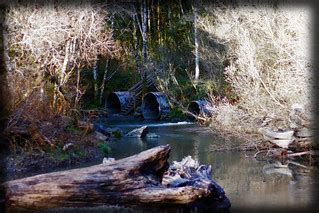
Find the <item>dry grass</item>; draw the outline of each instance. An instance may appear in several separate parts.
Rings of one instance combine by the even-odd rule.
[[[227,103],[220,104],[215,115],[215,120],[226,128],[233,128],[240,131],[244,125],[248,127],[257,120],[267,117],[277,118],[283,121],[282,125],[287,127],[289,122],[289,113],[294,106],[298,105],[307,112],[311,112],[311,87],[312,83],[311,74],[312,69],[311,62],[311,12],[310,8],[301,7],[295,8],[290,8],[279,5],[276,9],[273,5],[264,6],[242,5],[237,7],[220,4],[206,6],[207,15],[199,17],[199,24],[201,29],[215,39],[219,43],[227,47],[226,54],[226,59],[227,65],[224,71],[226,77],[226,81],[230,84],[235,94],[239,96],[239,100],[233,107]]]
[[[92,64],[98,55],[109,55],[114,49],[114,43],[112,37],[112,31],[106,27],[107,14],[106,5],[102,4],[95,4],[89,1],[84,0],[72,5],[65,4],[61,1],[54,1],[48,0],[44,2],[32,1],[25,3],[10,4],[6,16],[6,39],[7,55],[9,59],[8,67],[10,71],[9,74],[9,83],[11,88],[13,100],[15,105],[22,99],[29,96],[35,88],[41,88],[43,90],[45,85],[49,79],[54,86],[54,95],[55,99],[63,99],[67,95],[62,93],[61,88],[71,91],[68,95],[72,97],[81,92],[78,83],[72,82],[72,85],[68,85],[69,79],[79,74],[74,71],[79,70],[84,64],[88,65]]]

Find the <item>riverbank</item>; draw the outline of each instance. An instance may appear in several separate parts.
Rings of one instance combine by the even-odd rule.
[[[178,161],[189,155],[196,159],[202,164],[212,165],[212,176],[224,189],[231,202],[233,208],[259,208],[271,206],[275,208],[304,208],[316,202],[316,198],[313,193],[314,189],[319,185],[318,180],[312,176],[318,173],[318,168],[314,166],[310,166],[303,162],[298,158],[285,163],[274,159],[267,160],[261,160],[251,157],[256,152],[252,151],[247,152],[232,150],[228,150],[211,152],[210,147],[214,144],[220,146],[227,143],[238,144],[244,143],[244,141],[239,141],[234,137],[227,140],[210,127],[204,127],[192,122],[192,124],[174,125],[153,125],[149,127],[149,132],[158,135],[158,138],[131,138],[127,137],[117,138],[108,141],[110,149],[109,157],[120,159],[133,155],[154,147],[162,145],[169,144],[172,149],[170,155],[169,162]],[[108,127],[113,128],[126,125],[126,121],[121,121],[114,123]],[[107,205],[95,208],[91,208],[90,211],[99,210],[112,211]],[[87,162],[80,167],[88,166],[89,163],[96,164],[100,164],[103,158],[102,157],[94,162]],[[140,126],[139,122],[135,122],[135,127],[132,122],[125,132]],[[292,164],[296,162],[304,166]],[[80,210],[78,207],[71,210]]]
[[[49,116],[45,119],[34,122],[29,120],[17,121],[16,125],[8,128],[5,133],[9,153],[6,153],[4,160],[6,167],[4,171],[5,175],[4,179],[14,179],[36,174],[44,173],[69,168],[76,166],[81,166],[87,162],[92,161],[98,158],[102,158],[108,154],[108,147],[106,142],[96,137],[91,122],[77,121],[69,117],[57,115],[53,117]]]
[[[182,125],[191,127],[183,130],[206,135],[213,135],[218,136],[223,143],[217,143],[211,142],[207,149],[213,154],[217,152],[250,152],[249,155],[259,159],[273,159],[286,160],[290,159],[287,149],[282,149],[274,144],[264,139],[263,135],[259,132],[245,131],[239,132],[238,128],[228,130],[219,125],[219,127],[212,123],[204,125],[200,125],[196,128],[192,127],[195,123],[184,121],[172,120],[152,122],[148,122],[138,119],[133,116],[106,116],[101,112],[95,115],[95,122],[99,125],[95,125],[90,121],[87,122],[81,121],[76,122],[68,117],[62,116],[57,116],[50,121],[43,121],[39,125],[38,131],[47,139],[55,142],[54,146],[47,144],[42,144],[38,141],[31,141],[31,139],[40,139],[30,135],[29,140],[21,138],[10,143],[10,154],[6,156],[6,170],[5,168],[6,179],[14,179],[47,172],[62,170],[100,163],[103,157],[112,157],[116,153],[122,153],[117,144],[122,140],[123,133],[136,128],[146,125],[151,129],[166,128]],[[145,150],[143,147],[154,144],[159,139],[141,139],[137,138],[134,147],[130,146],[131,150],[125,149],[127,153],[116,157],[126,157],[129,153],[136,154],[136,147],[140,147],[139,151]],[[298,158],[308,165],[318,165],[318,157],[314,155],[305,155],[299,156],[294,156],[294,158]],[[299,143],[295,142],[288,149],[297,152],[311,151],[311,146],[298,148]],[[103,134],[104,129],[110,132]],[[128,146],[128,144],[123,143],[122,146]],[[184,142],[182,146],[188,146]],[[175,135],[176,139],[181,136]],[[183,135],[184,131],[179,133]],[[308,140],[308,144],[312,141]]]
[[[2,180],[10,180],[29,176],[44,173],[92,165],[101,163],[104,157],[109,157],[111,152],[110,143],[114,143],[123,137],[130,130],[146,125],[149,127],[169,126],[193,124],[190,122],[179,122],[179,119],[168,119],[164,121],[154,121],[150,122],[142,120],[133,116],[109,115],[107,116],[104,111],[92,111],[85,112],[81,119],[76,120],[70,117],[57,115],[55,116],[48,116],[44,119],[38,120],[35,122],[25,119],[16,122],[16,124],[6,130],[5,134],[8,146],[8,152],[3,160],[5,165],[3,169],[5,174]]]

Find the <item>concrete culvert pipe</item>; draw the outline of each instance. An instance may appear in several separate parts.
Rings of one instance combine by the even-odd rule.
[[[107,111],[111,114],[117,114],[121,112],[133,99],[133,97],[131,93],[126,91],[118,91],[116,92],[112,92],[107,98],[107,107],[106,105]]]
[[[142,110],[142,112],[144,119],[149,120],[156,120],[162,118],[160,117],[165,117],[169,113],[170,109],[167,99],[164,93],[158,92],[150,92],[145,95],[143,99]]]
[[[195,115],[206,116],[211,116],[213,113],[214,109],[210,102],[203,100],[196,100],[198,101],[192,101],[189,105],[187,110]]]

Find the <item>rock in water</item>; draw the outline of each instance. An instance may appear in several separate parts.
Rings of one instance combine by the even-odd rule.
[[[274,131],[268,128],[260,128],[259,131],[260,132],[263,134],[265,140],[269,141],[274,144],[275,144],[280,147],[286,149],[288,149],[289,144],[291,144],[294,140],[295,139],[293,136],[294,132],[293,130],[279,131]]]
[[[135,129],[125,135],[128,137],[134,137],[143,138],[147,135],[148,131],[149,131],[147,126],[142,126],[142,127]]]
[[[108,140],[109,136],[110,135],[105,135],[102,133],[98,131],[95,131],[95,137],[100,140],[104,140],[102,141]]]

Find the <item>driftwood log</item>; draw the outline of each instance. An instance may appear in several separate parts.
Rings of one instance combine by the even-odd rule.
[[[188,181],[180,186],[169,186],[162,183],[164,172],[168,175],[167,171],[169,167],[168,160],[170,149],[170,145],[165,145],[153,148],[127,158],[93,166],[65,171],[43,174],[17,180],[9,181],[2,184],[6,194],[5,200],[7,208],[11,209],[13,208],[44,209],[59,207],[79,207],[115,204],[127,206],[157,206],[190,204],[203,201],[208,203],[223,202],[229,207],[229,201],[220,186],[212,180],[210,182],[209,176],[202,165],[192,172],[197,176],[191,181],[191,177],[187,177]],[[205,174],[205,178],[201,181],[201,174]],[[188,175],[193,173],[188,171]]]

